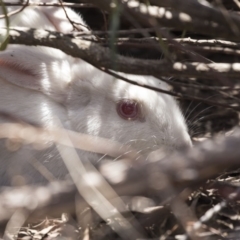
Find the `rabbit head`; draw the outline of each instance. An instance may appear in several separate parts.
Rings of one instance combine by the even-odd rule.
[[[191,146],[191,142],[183,116],[174,98],[168,95],[125,82],[99,70],[81,59],[75,59],[58,50],[45,47],[34,47],[15,45],[9,45],[7,49],[0,53],[0,109],[7,111],[16,115],[25,117],[46,127],[55,125],[55,115],[61,120],[65,128],[79,132],[110,139],[131,146],[146,155],[152,151],[164,146],[170,150],[185,146]],[[72,27],[61,8],[51,7],[27,7],[24,11],[10,18],[12,26],[19,26],[41,28],[58,31],[66,33],[71,31]],[[137,82],[166,90],[169,86],[155,77],[118,73],[122,76]],[[75,21],[85,24],[81,17],[66,7],[69,16]],[[91,158],[100,158],[96,155],[91,155]],[[1,19],[1,26],[5,25]]]
[[[72,88],[67,100],[67,107],[72,126],[77,131],[112,139],[120,142],[129,144],[143,153],[149,152],[162,146],[172,149],[191,145],[190,139],[184,119],[175,100],[171,96],[157,92],[138,86],[130,84],[100,71],[85,62],[84,64],[76,64],[73,68],[73,77]],[[163,82],[151,76],[143,76],[121,73],[121,76],[132,80],[142,85],[152,86],[160,89],[167,90],[168,86]]]

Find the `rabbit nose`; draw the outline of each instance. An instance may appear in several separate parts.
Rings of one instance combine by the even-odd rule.
[[[190,148],[193,146],[192,143],[190,136],[187,136],[185,140],[184,138],[183,142],[182,140],[181,143],[177,143],[176,145],[176,149],[179,150]]]

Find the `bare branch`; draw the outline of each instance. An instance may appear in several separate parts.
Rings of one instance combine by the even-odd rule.
[[[180,10],[185,8],[189,9],[189,1],[185,4],[181,1],[171,1],[171,5],[166,2],[166,0],[164,4],[157,2],[156,6],[148,6],[142,3],[135,1],[121,1],[122,6],[124,7],[123,14],[128,20],[128,15],[137,20],[142,26],[147,27],[159,27],[148,19],[152,18],[158,21],[159,25],[180,30],[186,30],[203,34],[205,35],[206,33],[212,36],[226,38],[234,40],[239,40],[239,35],[235,28],[233,30],[229,25],[229,21],[226,20],[220,10],[216,10],[212,8],[204,6],[201,4],[197,4],[194,0],[194,5],[199,6],[199,5],[207,11],[207,16],[204,17],[205,21],[202,21],[202,18],[198,18],[190,11],[184,15],[185,11],[182,13],[178,12],[180,11],[170,10],[160,5],[165,5],[168,7],[172,5],[179,6]],[[111,12],[116,6],[108,0],[104,0],[100,1],[96,0],[91,0],[91,3],[108,12]],[[235,13],[232,19],[229,15],[230,20],[236,24],[240,25],[240,17],[237,15]],[[210,21],[214,18],[210,14],[214,14],[215,18],[213,19],[215,22]],[[197,7],[195,10],[196,11],[200,10]],[[84,0],[85,3],[90,1]],[[216,22],[218,19],[220,19],[219,22]],[[207,18],[209,14],[211,17]],[[162,8],[156,7],[158,6]]]
[[[205,183],[206,180],[214,177],[228,167],[239,168],[240,164],[239,160],[240,156],[240,131],[238,128],[233,135],[226,138],[218,138],[213,141],[207,141],[199,145],[195,148],[187,151],[178,152],[164,158],[160,157],[160,151],[151,154],[150,161],[138,161],[134,164],[130,165],[124,159],[116,162],[103,162],[98,166],[100,171],[110,184],[119,196],[142,196],[159,198],[159,202],[162,198],[166,199],[174,194],[178,194],[183,188],[190,187],[195,190],[201,184]],[[0,222],[5,223],[9,218],[13,212],[20,208],[25,209],[33,217],[39,217],[47,214],[54,215],[61,213],[63,207],[66,213],[74,211],[74,200],[77,193],[75,185],[67,183],[51,183],[45,190],[44,187],[25,187],[18,189],[5,188],[1,189],[0,202]],[[94,180],[85,182],[86,187],[92,188],[94,185],[106,197],[104,190],[105,188],[101,186],[102,182],[97,182]],[[113,177],[113,173],[117,170],[119,174],[124,174],[125,178],[117,182]],[[80,197],[80,204],[86,205],[86,202]],[[119,168],[117,164],[124,164],[125,168]],[[16,201],[14,196],[18,195],[20,201]],[[91,171],[85,173],[91,175]],[[171,187],[174,191],[168,191]],[[44,192],[44,199],[41,192]],[[34,204],[37,200],[38,204]]]
[[[33,6],[50,7],[61,7],[63,5],[64,7],[81,8],[95,8],[97,7],[90,3],[69,3],[63,2],[65,3],[60,4],[56,2],[34,2],[30,1],[28,5],[29,6]],[[23,6],[24,4],[20,2],[5,2],[4,5],[7,6]]]
[[[219,75],[219,78],[227,78],[238,79],[239,75],[240,63],[228,64],[230,63],[212,63],[208,64],[202,63],[183,63],[179,62],[171,63],[164,60],[160,61],[152,60],[147,61],[118,55],[114,63],[111,57],[110,50],[107,48],[102,47],[95,43],[83,39],[75,38],[71,35],[66,35],[51,31],[22,28],[20,29],[11,29],[10,32],[9,39],[10,43],[18,44],[46,46],[59,49],[71,56],[80,58],[101,69],[111,69],[116,65],[119,71],[129,73],[147,75],[152,75],[161,77],[164,76],[189,77],[197,77],[197,76],[211,79]],[[200,101],[205,101],[207,100],[192,96],[184,96],[180,94],[172,93],[172,95]],[[226,105],[220,102],[216,103],[212,102],[214,104],[220,106],[238,109],[238,105]],[[0,32],[0,36],[4,36],[6,30],[2,29]],[[160,89],[160,91],[164,91]]]
[[[215,8],[214,8],[206,1],[204,1],[205,4],[199,1],[195,0],[189,0],[183,1],[179,0],[161,1],[161,2],[157,0],[150,0],[150,2],[157,6],[162,7],[169,7],[178,11],[182,13],[186,13],[190,15],[192,17],[193,21],[193,23],[195,18],[203,19],[207,19],[207,21],[217,23],[217,25],[223,25],[227,30],[227,28],[231,29],[232,33],[234,33],[234,35],[239,35],[239,28],[236,26],[239,26],[240,20],[240,16],[235,13],[227,14],[227,15],[222,12],[221,9]]]
[[[13,44],[22,44],[32,46],[38,45],[41,46],[46,46],[59,49],[67,54],[77,58],[80,58],[88,62],[92,65],[111,69],[114,65],[118,65],[118,70],[122,72],[146,75],[178,76],[179,77],[194,77],[199,76],[206,78],[212,78],[213,73],[218,73],[222,77],[226,77],[238,79],[239,77],[239,71],[240,63],[228,64],[230,63],[212,63],[208,64],[200,63],[186,63],[176,62],[172,64],[163,59],[162,61],[150,60],[146,61],[138,59],[118,55],[115,63],[113,64],[110,58],[110,50],[92,42],[74,37],[70,34],[66,34],[66,35],[51,31],[22,28],[15,28],[10,30],[9,42]],[[6,30],[2,29],[0,32],[0,37],[4,36]]]

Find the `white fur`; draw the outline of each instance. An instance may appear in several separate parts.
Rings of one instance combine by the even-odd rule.
[[[6,51],[0,53],[0,111],[6,111],[17,116],[22,117],[46,127],[55,125],[54,116],[58,116],[64,126],[69,129],[80,132],[115,140],[121,143],[129,145],[146,155],[152,151],[164,146],[171,150],[183,146],[190,146],[191,142],[184,119],[175,100],[171,96],[153,91],[121,81],[99,70],[82,60],[73,58],[56,49],[15,45],[9,45]],[[9,175],[22,174],[31,182],[44,181],[26,162],[28,158],[34,157],[41,161],[57,178],[63,178],[66,174],[66,170],[55,148],[49,149],[45,151],[37,152],[27,146],[16,153],[11,154],[5,149],[1,150],[0,173],[4,179],[0,183],[10,184]],[[72,27],[61,8],[49,7],[27,7],[24,11],[11,17],[11,26],[19,26],[41,28],[60,31],[66,33],[72,31]],[[116,103],[122,98],[133,99],[141,103],[145,118],[144,122],[138,120],[128,121],[120,118],[116,111]],[[120,73],[125,77],[149,85],[164,89],[168,89],[167,85],[163,82],[150,76],[140,76]],[[97,161],[100,156],[94,153],[79,151],[84,160]],[[68,15],[77,22],[85,24],[81,17],[68,8]],[[0,20],[0,26],[4,26],[4,20]],[[7,10],[17,9],[12,7]],[[87,29],[83,27],[83,32]]]

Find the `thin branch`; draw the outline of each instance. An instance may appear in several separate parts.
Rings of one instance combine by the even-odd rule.
[[[204,102],[210,105],[228,108],[235,110],[239,109],[239,105],[231,106],[228,102],[228,104],[217,102],[219,101],[211,101],[211,100],[199,97],[187,95],[180,93],[170,91],[154,87],[150,86],[144,84],[140,85],[136,82],[122,76],[109,70],[102,68],[98,68],[105,72],[115,77],[131,84],[140,86],[141,87],[163,93],[176,97],[178,97],[182,99],[194,100],[197,101]],[[161,79],[161,80],[166,82],[171,85],[180,85],[192,88],[199,89],[200,89],[205,86],[198,86],[201,88],[197,88],[197,85],[194,85],[190,86],[187,84],[185,84],[174,82],[169,81]],[[240,102],[240,99],[234,97],[224,92],[219,92],[223,95],[227,95],[227,97],[231,98]]]
[[[55,32],[44,30],[38,30],[25,28],[17,29],[10,29],[9,41],[14,44],[35,45],[46,46],[59,49],[67,54],[77,58],[80,58],[97,67],[103,69],[112,69],[114,65],[118,67],[118,71],[135,74],[149,75],[160,76],[193,77],[210,78],[208,79],[216,78],[217,74],[221,77],[236,79],[239,79],[239,75],[240,63],[228,64],[230,63],[212,63],[208,64],[202,63],[185,63],[177,62],[172,64],[164,60],[160,61],[152,60],[147,61],[118,55],[114,63],[113,63],[109,49],[100,46],[92,42],[71,37],[71,33],[66,35]],[[179,93],[176,94],[167,92],[166,93],[179,97],[198,101],[202,101],[219,106],[235,109],[239,109],[238,105],[225,104],[220,102],[209,102],[208,100],[192,96],[185,96]],[[5,34],[6,30],[2,29],[0,32],[0,36]],[[162,92],[164,90],[158,90]]]
[[[214,11],[214,14],[216,14],[216,20],[221,16],[221,21],[214,24],[210,21],[202,21],[202,18],[196,18],[194,14],[188,16],[184,11],[182,13],[178,11],[170,10],[161,6],[161,8],[154,6],[148,6],[142,3],[135,1],[122,1],[124,8],[123,13],[127,18],[127,14],[131,16],[143,26],[146,27],[152,27],[152,23],[149,21],[150,17],[157,20],[160,25],[163,26],[180,30],[186,30],[206,35],[207,34],[215,37],[219,37],[226,38],[234,40],[239,40],[239,34],[232,30],[228,23],[225,19],[223,21],[223,14],[218,10]],[[100,1],[96,0],[91,0],[91,3],[108,12],[112,12],[112,8],[117,7],[109,0],[104,0]],[[233,20],[235,24],[240,25],[240,17],[234,14]],[[155,5],[161,5],[163,1],[159,2]],[[185,5],[183,1],[177,5]],[[168,1],[164,1],[164,4],[168,5]],[[84,0],[84,2],[89,2],[88,0]],[[205,15],[204,19],[208,19]],[[198,11],[198,9],[195,10]]]
[[[175,190],[174,194],[176,195],[184,188],[189,187],[193,189],[197,189],[199,185],[204,183],[210,178],[214,178],[219,172],[223,172],[226,168],[239,168],[240,164],[239,160],[240,156],[240,131],[238,128],[233,135],[203,142],[193,149],[183,150],[166,157],[162,158],[163,155],[159,151],[149,155],[150,161],[137,161],[136,164],[126,164],[126,160],[103,162],[98,166],[101,173],[108,181],[111,186],[119,196],[132,196],[136,195],[149,197],[153,196],[160,201],[163,196],[165,198],[170,197],[169,187]],[[3,188],[0,197],[0,210],[1,214],[0,219],[1,223],[6,222],[13,212],[21,207],[34,215],[31,216],[43,216],[47,214],[51,214],[55,215],[63,211],[72,213],[73,209],[75,196],[77,193],[75,185],[67,183],[52,183],[43,191],[44,187],[24,187],[19,189]],[[95,186],[99,191],[103,191],[103,195],[107,198],[104,194],[104,189],[101,182],[95,180],[91,181],[89,177],[89,181],[84,182],[86,189]],[[119,174],[125,176],[121,181],[115,182],[111,175],[117,169]],[[86,202],[80,196],[80,203],[86,206]],[[119,164],[124,164],[125,168],[118,168]],[[16,201],[15,196],[16,194],[21,201]],[[47,197],[42,198],[42,191]],[[29,204],[36,202],[37,199],[38,204]],[[91,174],[91,172],[86,172],[86,174]],[[26,196],[28,197],[26,202]],[[22,201],[23,197],[25,201]]]
[[[48,7],[61,7],[63,5],[64,7],[79,8],[97,8],[96,6],[90,3],[68,3],[64,2],[62,5],[56,2],[55,3],[53,2],[49,3],[43,2],[31,2],[27,5],[29,6],[33,6]],[[15,2],[4,2],[5,6],[22,6],[26,4],[19,2],[13,3]]]
[[[72,37],[72,34],[61,34],[57,32],[45,30],[40,30],[25,28],[15,28],[10,30],[9,42],[13,44],[22,44],[31,46],[35,45],[44,46],[60,49],[67,54],[77,58],[80,58],[95,66],[103,67],[111,69],[113,64],[110,55],[110,50],[92,42]],[[208,64],[200,63],[186,63],[176,62],[172,64],[164,60],[160,61],[154,60],[149,60],[147,61],[118,55],[116,61],[119,71],[145,75],[154,75],[186,77],[197,77],[212,78],[214,73],[218,73],[222,77],[226,77],[235,79],[239,79],[239,75],[240,63],[228,64],[230,63],[212,63]],[[2,29],[0,31],[0,36],[5,34],[6,30]]]
[[[240,25],[240,16],[237,14],[233,12],[231,14],[227,14],[223,13],[221,9],[212,7],[210,4],[203,4],[199,1],[195,0],[170,0],[166,1],[150,0],[150,2],[159,7],[164,7],[174,9],[180,12],[189,14],[193,19],[199,18],[200,19],[206,19],[210,22],[214,22],[225,27],[227,30],[227,28],[231,29],[232,33],[237,36],[240,32],[238,27],[236,27]]]
[[[175,38],[174,41],[177,41],[184,44],[198,46],[214,46],[214,47],[218,46],[223,47],[227,47],[237,49],[239,49],[240,45],[239,43],[235,42],[228,41],[224,40],[212,39],[201,39],[183,38]],[[168,41],[167,39],[163,39],[163,41]]]
[[[21,5],[23,6],[22,7],[7,14],[8,19],[9,17],[19,13],[20,12],[22,12],[29,4],[29,0],[26,0],[26,3]],[[5,18],[7,17],[4,15],[0,15],[0,19]]]

